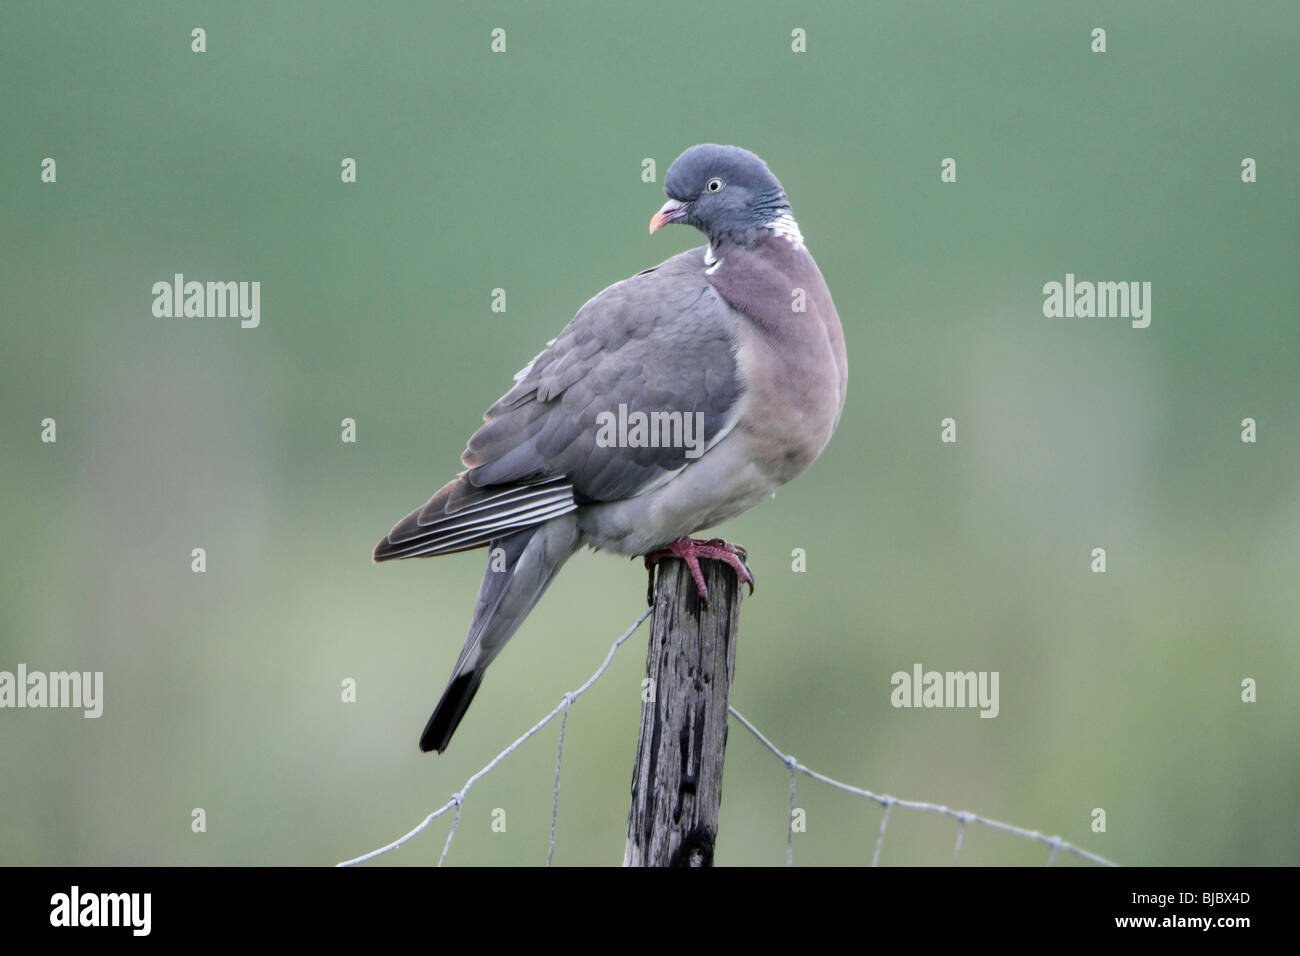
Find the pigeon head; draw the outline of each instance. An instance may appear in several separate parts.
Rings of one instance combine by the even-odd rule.
[[[651,234],[671,222],[689,224],[703,232],[715,248],[730,244],[748,245],[771,233],[774,222],[784,215],[788,217],[791,208],[781,184],[758,155],[739,147],[700,143],[687,149],[670,166],[665,179],[665,192],[670,198],[650,221]]]

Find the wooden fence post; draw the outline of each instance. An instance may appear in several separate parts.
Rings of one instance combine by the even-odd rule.
[[[705,559],[700,564],[711,600],[702,602],[685,562],[673,558],[660,562],[647,661],[648,685],[644,693],[624,866],[711,866],[714,858],[728,721],[729,694],[735,666],[741,587],[733,570],[721,561]]]

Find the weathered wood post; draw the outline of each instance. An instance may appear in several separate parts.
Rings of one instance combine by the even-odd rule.
[[[713,863],[721,798],[730,688],[735,666],[741,586],[734,571],[721,561],[705,559],[700,564],[711,599],[703,603],[684,560],[670,559],[659,563],[647,664],[649,684],[644,699],[632,791],[624,866],[709,866]]]

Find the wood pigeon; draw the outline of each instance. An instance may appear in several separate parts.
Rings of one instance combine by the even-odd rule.
[[[760,157],[743,148],[701,143],[684,151],[669,168],[664,185],[668,200],[649,222],[652,233],[673,222],[695,226],[709,241],[605,289],[585,303],[568,325],[515,378],[515,385],[490,408],[461,458],[466,469],[395,526],[373,551],[375,562],[489,548],[489,557],[469,632],[447,687],[419,740],[422,751],[444,751],[491,664],[570,556],[584,545],[652,562],[670,554],[686,560],[705,599],[698,558],[725,559],[753,589],[743,551],[719,539],[695,541],[688,536],[740,514],[806,469],[823,451],[836,427],[845,402],[847,367],[842,326],[821,272],[805,246],[785,191]]]

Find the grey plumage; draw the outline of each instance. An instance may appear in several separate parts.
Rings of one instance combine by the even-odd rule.
[[[781,185],[757,156],[737,148],[706,145],[688,149],[671,167],[664,183],[670,199],[652,222],[652,230],[671,221],[693,224],[711,238],[709,247],[690,250],[606,289],[587,302],[558,336],[516,378],[516,384],[489,409],[461,459],[467,469],[394,527],[375,549],[374,560],[430,556],[489,546],[490,555],[470,631],[450,682],[421,739],[421,749],[442,751],[464,715],[488,665],[522,623],[565,561],[583,545],[637,556],[747,510],[807,467],[828,443],[844,404],[847,369],[840,321],[821,273],[803,245]],[[620,406],[639,412],[703,416],[700,446],[621,447],[600,441],[601,416],[617,415]]]
[[[639,494],[686,463],[686,448],[635,448],[599,447],[597,415],[617,411],[619,404],[646,412],[703,411],[707,440],[718,434],[736,397],[737,386],[728,309],[703,277],[701,250],[692,250],[612,286],[587,302],[551,345],[538,356],[522,379],[487,411],[485,424],[472,436],[462,462],[470,467],[469,480],[479,486],[566,476],[583,501],[613,501]]]
[[[575,522],[570,515],[537,524],[493,541],[493,550],[500,549],[496,559],[489,559],[467,639],[455,667],[448,687],[421,735],[420,746],[423,751],[443,751],[476,693],[486,669],[539,599],[563,564],[578,549],[580,541]]]

